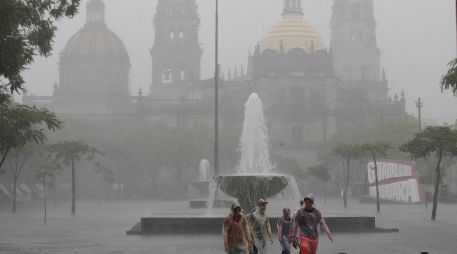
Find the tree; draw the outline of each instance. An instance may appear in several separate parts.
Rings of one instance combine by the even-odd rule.
[[[88,145],[88,144],[82,141],[64,141],[49,146],[48,151],[53,155],[55,159],[62,162],[66,165],[71,165],[72,175],[72,188],[71,207],[71,211],[72,215],[76,215],[76,202],[75,169],[75,163],[83,159],[89,160],[93,160],[96,155],[103,155],[103,153],[96,148]]]
[[[448,72],[444,75],[442,77],[440,82],[442,91],[450,89],[455,94],[457,94],[457,58],[448,63],[449,68]]]
[[[441,177],[441,169],[443,158],[447,156],[453,156],[457,155],[457,130],[453,130],[447,126],[431,126],[433,127],[428,127],[422,132],[416,134],[414,139],[402,145],[399,149],[410,154],[414,158],[427,158],[433,156],[437,159],[435,167],[435,171],[436,175],[435,180],[435,185],[433,207],[431,219],[434,220],[436,219],[438,197],[440,189]]]
[[[40,165],[35,173],[35,180],[42,185],[43,189],[43,198],[44,220],[44,224],[48,223],[47,222],[47,196],[46,187],[52,184],[53,183],[56,176],[57,171],[60,169],[60,164],[56,161],[49,158],[47,158],[47,159],[44,163]]]
[[[277,169],[282,170],[279,172],[289,175],[294,176],[294,178],[298,181],[300,181],[306,178],[306,172],[295,159],[281,156],[279,155],[273,154],[272,156],[275,163]]]
[[[115,179],[114,175],[114,171],[106,166],[100,163],[101,162],[96,162],[94,165],[94,173],[100,176],[100,181],[99,185],[100,189],[98,195],[98,204],[100,208],[101,202],[101,195],[103,191],[103,187],[104,183],[114,183]]]
[[[435,181],[436,174],[433,169],[432,169],[434,165],[433,166],[429,166],[426,160],[421,160],[425,163],[420,163],[425,165],[420,166],[422,167],[417,167],[419,177],[419,181],[424,185],[426,190],[425,193],[425,207],[427,210],[428,206],[428,202],[429,198],[428,192],[429,194],[429,186],[436,182]],[[419,163],[416,164],[419,165]]]
[[[337,133],[330,140],[326,152],[322,154],[325,158],[334,147],[340,144],[362,144],[368,142],[374,142],[379,141],[388,142],[393,147],[398,147],[413,138],[417,131],[417,120],[411,117],[403,118],[402,119],[390,120],[385,119],[374,124],[343,124],[337,128]],[[397,159],[407,159],[409,158],[408,154],[403,153],[396,149],[390,149],[387,154],[387,156]]]
[[[12,150],[7,157],[7,161],[9,165],[10,172],[13,179],[13,191],[12,212],[16,214],[17,198],[17,184],[20,177],[22,173],[26,163],[34,154],[38,148],[38,147],[30,144],[21,148]]]
[[[24,81],[20,73],[33,61],[35,55],[48,56],[52,49],[52,43],[57,29],[55,22],[64,17],[72,17],[77,13],[80,0],[28,0],[26,1],[0,1],[0,104],[8,98],[7,93],[14,93],[24,89],[23,87]]]
[[[333,154],[338,156],[344,159],[345,163],[344,180],[343,193],[343,197],[344,207],[347,208],[347,194],[349,186],[350,176],[350,170],[351,162],[356,159],[361,158],[360,157],[362,153],[361,149],[359,145],[352,145],[342,144],[344,145],[339,145],[333,149]]]
[[[361,148],[364,152],[368,153],[373,161],[374,165],[375,177],[376,199],[377,209],[377,213],[380,213],[380,204],[379,189],[378,172],[377,161],[377,157],[386,156],[387,152],[391,147],[390,143],[380,141],[376,141],[374,142],[370,142],[364,143],[361,147]]]
[[[327,205],[327,184],[328,182],[331,178],[330,169],[323,164],[319,164],[319,165],[313,167],[309,167],[308,170],[308,175],[313,176],[322,181],[323,183],[324,181],[324,202],[326,207]]]
[[[9,101],[6,103],[0,103],[0,167],[1,169],[10,151],[16,149],[20,149],[30,143],[35,143],[40,144],[47,140],[43,126],[43,125],[48,129],[54,131],[63,127],[63,122],[58,119],[55,113],[51,112],[44,108],[40,108],[16,104]]]

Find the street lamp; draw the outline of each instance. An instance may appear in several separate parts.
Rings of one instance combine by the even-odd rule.
[[[219,23],[219,17],[218,13],[219,5],[219,1],[215,0],[215,5],[216,3],[215,10],[215,73],[214,77],[215,87],[215,114],[214,118],[215,122],[215,127],[214,148],[214,171],[215,175],[219,175],[219,51]]]
[[[418,117],[419,131],[422,131],[422,125],[421,110],[423,107],[423,102],[422,104],[421,99],[419,96],[418,101],[415,101],[417,109],[418,109]]]

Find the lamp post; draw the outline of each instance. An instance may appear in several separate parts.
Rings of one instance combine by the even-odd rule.
[[[415,101],[416,105],[416,106],[418,109],[418,117],[419,131],[422,131],[422,123],[421,110],[423,107],[423,103],[421,102],[421,98],[418,98],[418,101]]]
[[[214,118],[215,122],[215,127],[214,135],[215,133],[214,142],[214,171],[215,175],[219,175],[219,51],[219,22],[219,16],[218,12],[219,6],[219,2],[220,1],[216,0],[215,17],[215,74],[214,78],[215,84],[215,114]]]

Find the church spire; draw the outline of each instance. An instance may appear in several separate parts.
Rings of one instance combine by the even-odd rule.
[[[302,4],[301,0],[284,0],[284,5],[283,16],[290,15],[303,15]]]

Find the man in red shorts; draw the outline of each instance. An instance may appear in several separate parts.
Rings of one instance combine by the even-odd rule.
[[[296,212],[295,217],[292,234],[294,240],[298,241],[300,249],[300,254],[317,254],[318,244],[319,238],[318,231],[319,224],[323,230],[326,234],[329,240],[333,242],[333,237],[329,229],[326,224],[324,219],[318,209],[314,208],[314,198],[313,194],[308,194],[304,199],[304,206]],[[296,234],[299,230],[299,235]]]

